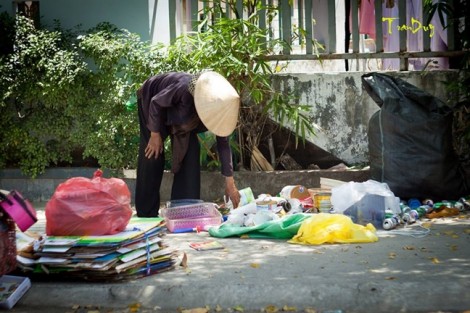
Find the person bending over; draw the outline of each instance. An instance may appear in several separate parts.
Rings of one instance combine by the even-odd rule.
[[[160,188],[163,176],[165,160],[164,145],[165,139],[170,136],[172,152],[172,166],[171,170],[174,176],[171,192],[171,200],[184,199],[200,199],[200,147],[197,134],[201,132],[210,131],[216,135],[217,148],[221,165],[221,172],[225,179],[225,195],[231,199],[236,209],[240,200],[240,196],[233,177],[232,152],[229,143],[229,137],[237,125],[240,103],[240,99],[238,94],[231,84],[221,75],[213,71],[207,71],[197,75],[181,72],[170,72],[150,77],[143,84],[137,93],[140,136],[135,193],[135,205],[138,217],[154,217],[158,216],[160,205]]]

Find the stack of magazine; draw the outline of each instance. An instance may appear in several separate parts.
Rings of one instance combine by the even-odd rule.
[[[73,278],[100,281],[112,281],[129,279],[151,275],[169,270],[174,268],[176,252],[166,245],[162,239],[164,222],[163,218],[144,218],[132,217],[124,231],[113,235],[97,236],[48,236],[39,240],[37,239],[19,249],[17,258],[18,268],[24,272],[39,276],[46,275],[49,279],[57,273],[56,278]],[[17,243],[21,242],[22,238],[17,238]]]

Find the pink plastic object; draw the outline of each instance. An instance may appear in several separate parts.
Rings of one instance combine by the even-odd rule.
[[[20,230],[24,232],[37,222],[36,212],[32,205],[17,191],[13,190],[8,194],[3,196],[4,200],[0,202],[0,206],[14,221],[17,225]]]
[[[131,199],[129,188],[123,179],[116,178],[103,178],[101,170],[97,170],[92,179],[81,177],[73,177],[60,184],[56,189],[52,197],[46,206],[46,234],[56,236],[81,236],[94,235],[98,236],[115,234],[125,229],[132,215],[132,210],[130,205]]]
[[[205,229],[210,226],[220,225],[222,222],[222,216],[213,203],[203,202],[205,203],[200,203],[181,206],[166,208],[162,208],[160,211],[160,216],[164,218],[166,223],[166,226],[170,232],[177,232],[178,230],[189,229]]]

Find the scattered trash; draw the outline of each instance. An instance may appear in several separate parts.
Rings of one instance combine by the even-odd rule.
[[[386,209],[385,212],[383,223],[382,222],[383,229],[388,230],[396,228],[400,223],[400,217],[392,212],[391,210]]]
[[[204,202],[196,203],[186,205],[161,208],[160,213],[161,217],[165,219],[166,226],[170,232],[189,232],[201,230],[207,230],[207,228],[220,225],[222,222],[222,216],[214,203]]]
[[[0,309],[11,309],[31,287],[31,283],[30,279],[26,277],[21,277],[8,275],[4,275],[0,277]]]
[[[331,192],[322,192],[314,195],[314,203],[319,212],[324,213],[329,213],[332,207],[331,200]]]
[[[350,217],[340,214],[318,213],[319,214],[314,214],[303,222],[298,232],[289,242],[291,243],[308,244],[317,245],[327,243],[368,243],[378,241],[378,238],[376,234],[376,228],[370,223],[365,226],[353,223]]]
[[[23,197],[17,190],[13,190],[10,192],[0,191],[0,209],[3,209],[15,222],[20,230],[24,232],[37,222],[37,218],[35,210],[28,200]]]
[[[385,215],[385,210],[389,210],[394,215],[400,214],[400,199],[394,195],[392,191],[388,187],[386,183],[381,183],[373,180],[369,180],[361,183],[351,182],[332,188],[331,202],[333,207],[333,213],[340,213],[349,216],[356,223],[363,225],[371,223],[377,228],[382,228]]]
[[[192,248],[198,251],[214,250],[223,249],[226,247],[219,242],[219,241],[214,240],[210,240],[208,241],[196,242],[192,242],[188,245]]]
[[[280,196],[286,199],[295,198],[300,199],[309,197],[308,191],[304,186],[298,185],[288,185],[283,187],[279,194],[280,194]]]

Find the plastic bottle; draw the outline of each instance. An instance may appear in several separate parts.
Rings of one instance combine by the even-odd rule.
[[[408,200],[408,205],[411,209],[415,209],[419,207],[421,204],[421,202],[416,198],[412,198]]]

